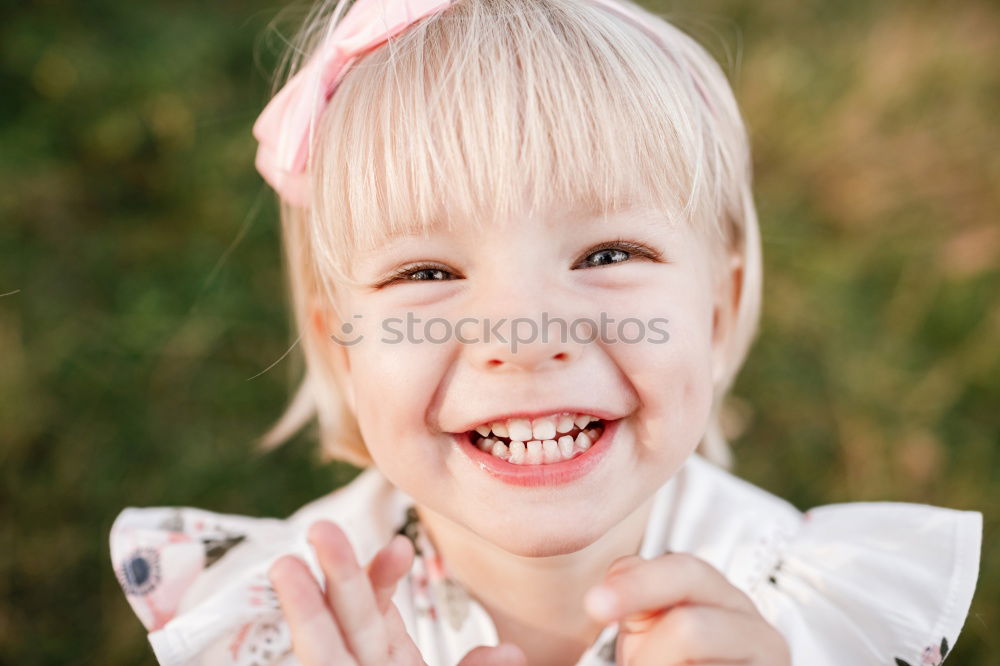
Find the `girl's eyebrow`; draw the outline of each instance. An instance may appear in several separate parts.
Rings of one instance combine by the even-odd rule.
[[[592,227],[605,223],[613,224],[627,221],[643,228],[665,228],[673,231],[673,222],[668,215],[654,208],[646,206],[635,207],[612,210],[605,212],[591,208],[580,208],[562,213],[558,218],[553,216],[552,221],[559,219],[562,224],[569,223]],[[415,238],[421,238],[428,240],[436,236],[459,234],[467,227],[462,224],[451,226],[444,220],[436,219],[426,224],[420,225],[409,225],[403,229],[381,235],[372,244],[358,248],[358,252],[368,257],[377,257],[393,251],[397,246]]]
[[[390,250],[400,243],[416,238],[428,239],[437,234],[450,231],[447,226],[439,221],[435,221],[429,225],[423,226],[411,225],[402,230],[382,234],[370,245],[359,248],[359,251],[374,254],[379,254]]]
[[[397,261],[396,254],[402,255],[405,251],[407,242],[420,238],[429,240],[442,232],[447,234],[449,230],[447,226],[439,221],[435,221],[425,226],[409,225],[405,229],[395,230],[387,230],[366,244],[354,245],[352,261],[355,262],[358,273],[375,275],[384,272],[393,263]]]

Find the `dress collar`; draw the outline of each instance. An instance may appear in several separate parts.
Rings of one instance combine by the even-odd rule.
[[[434,636],[450,645],[462,642],[454,635],[444,637],[440,634],[466,634],[476,631],[471,625],[479,625],[481,644],[498,644],[496,626],[485,610],[450,573],[446,564],[436,549],[419,519],[415,504],[411,500],[407,505],[401,522],[394,533],[406,536],[413,544],[415,553],[414,562],[408,577],[416,618],[412,620],[433,623],[435,631],[417,631],[416,636]],[[670,508],[673,504],[674,486],[679,475],[675,475],[656,492],[638,554],[645,559],[655,557],[669,549]],[[578,660],[577,666],[607,666],[615,663],[618,627],[617,623],[607,626]],[[425,651],[430,646],[420,645],[421,650]]]

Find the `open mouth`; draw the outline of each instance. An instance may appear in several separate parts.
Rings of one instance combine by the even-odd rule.
[[[542,465],[558,463],[570,460],[586,452],[604,434],[605,420],[585,414],[563,413],[541,423],[515,419],[482,426],[466,433],[471,443],[485,453],[515,465]]]

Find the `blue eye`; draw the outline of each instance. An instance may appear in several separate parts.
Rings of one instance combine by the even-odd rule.
[[[603,249],[589,254],[587,258],[588,260],[593,256],[598,258],[591,263],[597,266],[623,262],[627,260],[631,254],[623,250],[615,248],[616,249]]]
[[[661,257],[659,252],[642,244],[622,239],[602,244],[588,251],[583,260],[573,268],[590,268],[627,262],[633,256],[659,261]]]
[[[439,281],[443,279],[443,276],[451,273],[440,269],[425,268],[409,272],[406,275],[406,279],[418,281]]]

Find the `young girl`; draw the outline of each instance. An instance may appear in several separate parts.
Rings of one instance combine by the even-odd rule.
[[[355,481],[282,520],[225,515],[191,508],[128,508],[120,514],[110,533],[114,568],[161,664],[358,664],[745,664],[757,666],[929,665],[942,663],[964,624],[978,576],[981,514],[916,504],[860,503],[823,506],[806,512],[731,475],[717,413],[754,337],[760,305],[761,259],[746,132],[724,74],[700,46],[668,23],[627,0],[359,0],[318,7],[307,20],[291,77],[257,120],[258,169],[280,195],[289,282],[308,372],[295,399],[266,441],[279,443],[315,415],[328,454],[366,468]]]

